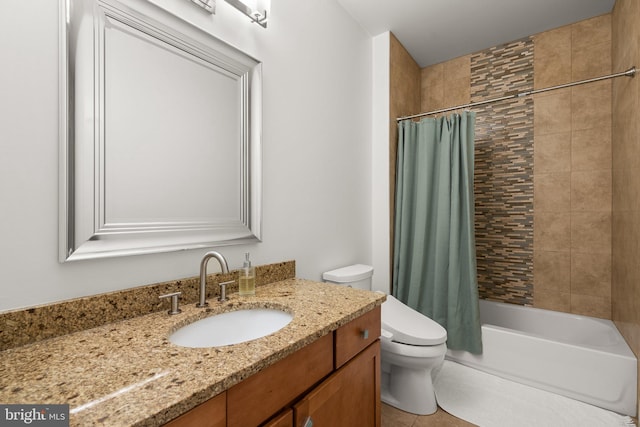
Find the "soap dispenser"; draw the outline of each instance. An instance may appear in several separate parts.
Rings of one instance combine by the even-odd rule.
[[[243,267],[240,269],[239,278],[238,285],[239,283],[239,295],[244,296],[255,295],[255,268],[251,264],[251,262],[249,258],[250,254],[246,253]]]

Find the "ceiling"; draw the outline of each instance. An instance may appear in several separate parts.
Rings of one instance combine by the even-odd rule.
[[[421,67],[438,63],[544,31],[610,12],[616,0],[337,0],[343,7],[372,37],[390,30],[405,47]]]

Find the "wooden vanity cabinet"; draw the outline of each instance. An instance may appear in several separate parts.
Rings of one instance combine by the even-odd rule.
[[[166,424],[167,427],[226,427],[227,423],[226,416],[226,397],[227,393],[223,392],[180,416]]]
[[[305,427],[309,419],[313,426],[342,426],[346,427],[355,426],[380,426],[380,342],[376,341],[306,395],[294,407],[295,427]]]
[[[380,316],[381,310],[379,306],[370,311],[267,368],[251,376],[247,379],[169,423],[170,427],[201,426],[210,424],[187,424],[188,416],[193,412],[204,413],[207,403],[220,398],[226,406],[211,406],[211,411],[222,412],[226,417],[226,424],[211,424],[216,427],[249,427],[253,426],[274,427],[354,427],[381,427],[380,378],[380,347],[379,338],[381,331]],[[208,413],[210,419],[219,419],[221,414]]]

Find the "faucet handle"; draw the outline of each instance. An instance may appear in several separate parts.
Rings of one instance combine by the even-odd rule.
[[[181,309],[178,307],[179,303],[179,299],[178,299],[181,294],[181,292],[180,291],[168,294],[159,296],[159,299],[170,298],[171,302],[171,308],[168,312],[169,315],[175,315],[181,313]]]
[[[218,299],[218,301],[223,302],[227,300],[226,295],[226,286],[235,282],[235,280],[230,280],[232,281],[223,282],[219,283],[220,289],[220,296]]]

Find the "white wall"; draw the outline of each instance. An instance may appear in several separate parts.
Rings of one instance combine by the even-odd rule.
[[[263,61],[264,165],[263,243],[220,248],[233,269],[241,265],[244,251],[250,251],[255,265],[296,259],[298,276],[318,280],[322,271],[355,262],[372,263],[371,142],[371,38],[332,0],[273,0],[268,29],[253,24],[220,0],[214,17],[202,12],[185,0],[153,0],[157,4]],[[0,312],[195,275],[204,250],[197,250],[60,264],[57,260],[58,240],[58,6],[55,0],[1,0],[0,5],[0,151]]]
[[[373,284],[372,289],[390,293],[390,228],[389,219],[390,205],[389,192],[390,184],[389,175],[390,171],[389,158],[389,110],[390,88],[390,33],[388,31],[374,37],[372,41],[372,163],[373,170],[372,179],[372,257],[374,269]]]

